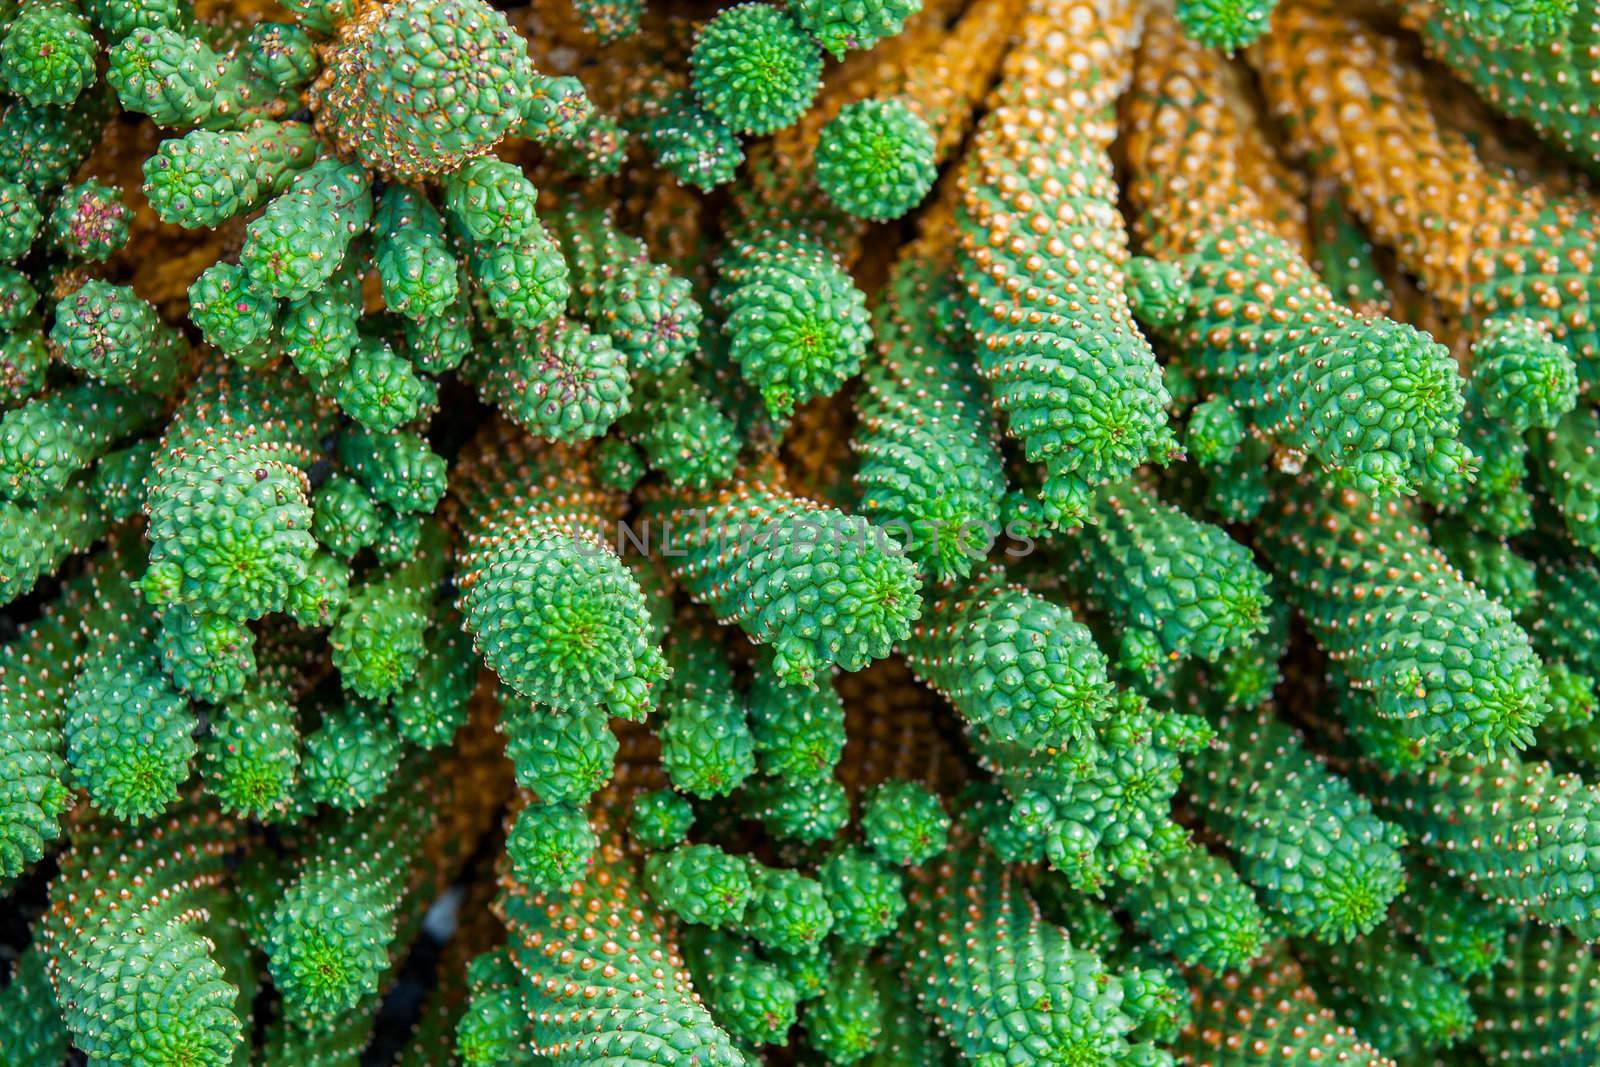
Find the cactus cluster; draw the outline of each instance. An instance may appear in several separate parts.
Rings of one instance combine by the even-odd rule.
[[[1313,0],[859,0],[0,0],[0,1067],[502,1067],[829,1067],[1594,1064],[1600,1039],[1600,359],[1594,0],[1419,0],[1355,11]]]

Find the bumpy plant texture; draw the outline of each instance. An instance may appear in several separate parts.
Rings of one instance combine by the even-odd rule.
[[[1411,326],[1345,308],[1317,275],[1276,214],[1271,190],[1249,173],[1251,159],[1262,154],[1258,131],[1242,128],[1229,99],[1228,73],[1221,59],[1186,41],[1171,20],[1154,18],[1142,48],[1145,59],[1128,99],[1138,133],[1131,143],[1131,192],[1136,200],[1145,246],[1158,262],[1144,262],[1134,310],[1153,330],[1177,344],[1210,406],[1225,406],[1254,434],[1311,458],[1326,471],[1326,480],[1378,495],[1411,492],[1419,485],[1459,481],[1469,457],[1456,436],[1463,401],[1459,374],[1446,348]],[[1224,461],[1237,444],[1202,457],[1208,467]]]
[[[1600,234],[1596,0],[1404,0],[1388,8],[1289,0],[721,0],[0,0],[0,1024],[0,1067],[446,1067],[1039,1067],[1592,1065],[1600,1044]]]
[[[979,367],[1011,435],[1045,472],[1040,494],[1042,516],[1053,525],[1083,523],[1092,489],[1125,478],[1143,462],[1163,462],[1178,449],[1166,419],[1167,394],[1152,349],[1133,321],[1129,300],[1127,232],[1119,215],[1108,145],[1115,133],[1114,104],[1129,77],[1136,20],[1131,12],[1063,2],[1031,5],[1004,69],[996,106],[980,123],[961,175],[959,275],[968,293],[965,315]]]
[[[753,471],[712,494],[669,494],[651,502],[644,516],[668,542],[664,550],[675,580],[725,622],[736,623],[753,641],[773,648],[775,672],[785,683],[810,686],[834,666],[855,671],[888,654],[896,642],[905,639],[922,606],[916,569],[893,538],[861,518],[800,497]]]

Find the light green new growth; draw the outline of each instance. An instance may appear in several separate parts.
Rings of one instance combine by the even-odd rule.
[[[843,954],[837,959],[821,996],[806,1006],[803,1021],[808,1043],[830,1063],[845,1067],[858,1063],[878,1045],[883,1033],[883,1007],[873,974],[858,951]]]
[[[708,489],[730,476],[736,467],[741,443],[736,426],[708,391],[685,370],[662,377],[642,376],[631,410],[620,422],[620,428],[636,441],[650,467],[664,475],[670,484],[698,490]]]
[[[444,535],[437,523],[426,523],[415,557],[397,567],[374,575],[352,593],[349,603],[327,638],[344,689],[368,700],[383,703],[401,691],[421,667],[425,644],[425,635],[434,618],[434,602],[448,562]]]
[[[878,786],[865,801],[861,821],[863,836],[868,846],[883,860],[891,865],[910,866],[924,864],[945,849],[950,822],[937,797],[915,782],[890,781]]]
[[[868,49],[879,41],[900,34],[905,20],[922,10],[922,0],[788,0],[788,8],[801,27],[836,59],[850,51]]]
[[[1471,456],[1456,436],[1464,401],[1460,375],[1448,350],[1412,327],[1384,318],[1367,318],[1342,306],[1290,242],[1252,222],[1207,231],[1193,252],[1172,264],[1185,277],[1182,307],[1176,315],[1153,316],[1152,326],[1178,345],[1211,391],[1227,400],[1255,432],[1315,458],[1332,482],[1380,497],[1413,492],[1420,485],[1459,486],[1471,471]],[[1278,330],[1279,317],[1304,308],[1305,330]]]
[[[1228,861],[1190,842],[1158,862],[1147,878],[1122,890],[1118,900],[1137,926],[1158,948],[1175,956],[1185,965],[1205,967],[1220,972],[1241,966],[1258,955],[1268,939],[1269,923],[1252,893]]]
[[[536,890],[557,891],[571,884],[583,875],[597,844],[597,839],[582,809],[571,803],[535,804],[526,805],[517,815],[506,841],[506,853],[514,877],[523,884]]]
[[[760,958],[748,941],[720,931],[693,926],[684,932],[684,956],[688,967],[714,1018],[735,1037],[756,1045],[784,1043],[797,1015],[798,992],[776,964]]]
[[[144,163],[144,191],[152,208],[162,220],[192,229],[216,227],[236,216],[252,210],[286,189],[299,170],[313,161],[317,145],[311,127],[303,123],[257,120],[236,131],[193,130],[182,137],[166,139]]]
[[[376,502],[402,513],[430,514],[444,496],[447,488],[446,465],[443,459],[434,453],[426,440],[408,431],[376,433],[363,429],[354,429],[340,436],[338,451],[340,459]]]
[[[821,244],[795,234],[775,234],[735,243],[719,265],[729,356],[746,380],[758,389],[772,417],[784,420],[808,400],[832,394],[859,371],[873,336],[864,297],[838,259]]]
[[[773,951],[791,954],[807,953],[816,949],[832,930],[833,918],[822,885],[815,879],[790,869],[768,867],[750,861],[752,897],[744,913],[741,928],[763,947]]]
[[[1548,685],[1527,636],[1504,607],[1464,580],[1432,543],[1413,509],[1391,500],[1374,504],[1349,491],[1330,495],[1308,484],[1290,490],[1263,523],[1261,544],[1319,642],[1348,675],[1353,687],[1371,696],[1374,713],[1403,731],[1420,754],[1512,750],[1525,746],[1547,711]]]
[[[701,104],[736,132],[757,135],[770,134],[793,123],[809,107],[818,90],[823,58],[818,47],[783,8],[758,1],[730,6],[699,28],[689,60],[695,92]]]
[[[859,945],[870,945],[889,937],[895,932],[905,907],[902,875],[859,848],[848,847],[837,852],[819,867],[817,876],[833,919],[832,933],[838,940]],[[883,830],[880,817],[880,837]]]
[[[1252,44],[1267,28],[1276,0],[1177,0],[1175,13],[1186,34],[1201,45],[1231,53]]]
[[[846,743],[846,718],[842,703],[830,679],[821,679],[814,689],[798,690],[783,683],[772,668],[770,658],[763,657],[758,660],[748,696],[749,727],[759,768],[768,778],[812,782],[831,776]]]
[[[466,719],[467,705],[478,679],[477,660],[459,617],[452,611],[438,613],[425,641],[421,666],[391,702],[390,710],[400,737],[421,748],[433,748],[449,744]]]
[[[647,850],[658,850],[682,844],[694,821],[694,810],[688,799],[668,789],[661,789],[639,794],[635,797],[629,819],[628,828],[633,842]]]
[[[43,505],[66,489],[71,481],[121,441],[150,426],[160,416],[161,404],[158,398],[110,385],[89,382],[66,385],[46,392],[23,405],[0,414],[0,498]]]
[[[437,391],[433,381],[418,377],[410,363],[381,341],[364,339],[357,342],[334,390],[334,398],[342,410],[364,428],[377,433],[385,433],[418,420],[436,405]]]
[[[748,784],[742,793],[741,806],[746,816],[760,821],[774,838],[812,844],[834,838],[850,819],[850,800],[844,786],[834,777],[824,779],[795,781],[759,779]]]
[[[282,374],[228,370],[206,376],[191,390],[169,424],[151,474],[145,512],[149,515],[150,566],[143,582],[146,599],[157,608],[176,603],[237,619],[251,619],[288,607],[292,590],[304,581],[316,552],[306,473],[326,425],[326,413],[304,389],[294,389]]]
[[[620,716],[640,719],[654,702],[649,687],[667,673],[664,662],[647,628],[648,614],[637,582],[611,547],[611,523],[620,513],[619,501],[595,487],[588,456],[563,447],[541,447],[503,425],[490,433],[481,450],[459,462],[455,475],[461,537],[456,573],[466,626],[485,661],[506,683],[534,701],[561,709],[587,709],[601,703]]]
[[[568,268],[561,252],[540,221],[536,210],[537,190],[518,168],[494,158],[476,159],[445,178],[442,194],[445,213],[453,228],[470,245],[466,264],[490,315],[522,331],[530,331],[557,318],[567,301],[570,290]]]
[[[899,218],[917,206],[932,188],[936,175],[934,134],[926,122],[899,99],[868,99],[847,106],[823,129],[816,151],[817,182],[837,207],[859,218],[881,222]]]
[[[189,288],[190,319],[206,342],[243,366],[259,367],[271,360],[276,353],[273,336],[279,313],[279,301],[256,285],[245,270],[236,264],[218,262],[204,271]]]
[[[346,812],[367,807],[387,789],[402,762],[403,750],[397,730],[381,708],[353,696],[341,701],[321,702],[318,726],[304,737],[301,773],[306,800]]]
[[[562,442],[574,442],[601,436],[630,409],[632,386],[627,361],[605,334],[595,333],[580,321],[559,317],[530,329],[488,325],[462,369],[463,377],[475,385],[481,397],[535,437]]]
[[[1224,654],[1245,648],[1265,627],[1268,579],[1247,550],[1220,528],[1197,519],[1134,484],[1100,491],[1091,510],[1091,527],[1073,539],[1067,579],[1085,589],[1093,605],[1109,614],[1118,625],[1121,666],[1152,678],[1161,676],[1170,662],[1193,657],[1216,663]]]
[[[662,374],[681,366],[696,348],[703,314],[688,281],[651,259],[644,243],[619,229],[609,210],[569,202],[551,217],[550,223],[571,273],[570,311],[611,340],[633,370]]]
[[[442,221],[431,203],[411,189],[397,185],[389,187],[381,198],[373,219],[375,263],[386,308],[414,320],[430,319],[445,311],[458,297],[458,266],[446,241]]]
[[[495,949],[473,959],[468,967],[469,1001],[456,1026],[455,1052],[466,1067],[533,1067],[528,1020],[524,1017],[516,973],[504,949]]]
[[[269,203],[265,211],[248,225],[238,261],[255,287],[277,299],[300,300],[322,288],[342,264],[354,236],[365,229],[373,213],[369,178],[358,168],[327,159],[318,161],[294,177],[284,192]]]
[[[445,807],[447,785],[425,757],[412,757],[396,774],[385,793],[360,811],[330,816],[286,884],[271,913],[263,946],[274,983],[283,997],[285,1012],[307,1029],[325,1029],[362,998],[375,992],[378,979],[388,967],[390,946],[396,935],[396,910],[412,879],[429,834]]]
[[[368,9],[343,26],[309,99],[320,133],[378,173],[412,181],[445,173],[482,154],[520,124],[536,75],[522,38],[512,30],[504,15],[481,0],[401,0]]]
[[[133,1050],[146,1049],[170,1062],[202,1067],[228,1067],[248,1031],[236,1005],[238,982],[250,976],[230,972],[229,961],[248,958],[228,900],[227,858],[239,844],[240,830],[205,806],[187,801],[143,830],[129,831],[100,818],[78,827],[51,888],[51,908],[42,921],[41,934],[46,963],[73,1045],[96,1062],[117,1062]]]
[[[634,135],[661,168],[671,174],[681,183],[707,192],[734,180],[745,156],[739,136],[721,120],[702,107],[691,89],[675,87],[663,80],[648,84],[646,94],[635,100],[621,120],[628,132]]]
[[[856,401],[859,423],[851,446],[860,458],[855,477],[862,512],[881,527],[895,532],[906,546],[907,554],[935,580],[963,578],[977,565],[999,523],[1005,480],[994,422],[962,344],[939,314],[957,298],[950,270],[953,255],[946,242],[925,256],[917,245],[897,262],[885,296],[875,311],[874,327],[879,343],[879,357],[868,364]]]
[[[583,805],[610,779],[617,744],[604,714],[592,709],[560,712],[541,707],[515,694],[502,694],[500,729],[506,740],[506,757],[512,762],[518,784],[538,803]]]
[[[729,794],[755,771],[756,747],[742,699],[733,690],[733,679],[721,650],[710,633],[686,621],[678,622],[666,655],[671,674],[659,706],[662,766],[675,788],[694,797],[709,798]]]
[[[1033,750],[1063,745],[1089,734],[1094,723],[1111,713],[1113,694],[1106,661],[1089,632],[1067,609],[1006,580],[1005,573],[997,568],[931,601],[925,619],[918,623],[904,649],[909,665],[922,679],[945,696],[964,719],[996,741]]]
[[[717,494],[659,496],[647,503],[645,515],[671,548],[663,553],[676,580],[721,620],[735,622],[757,643],[772,646],[774,672],[784,684],[814,685],[817,673],[835,665],[852,672],[889,653],[894,642],[905,639],[922,606],[914,567],[863,520],[795,495],[757,477],[746,477]]]
[[[968,1061],[1055,1064],[1171,1064],[1170,1057],[1128,1041],[1136,1021],[1127,1014],[1123,985],[1093,954],[1072,945],[1066,931],[1045,921],[1011,870],[980,848],[968,842],[953,849],[945,861],[916,875],[909,897],[905,977],[942,1033]]]
[[[1297,935],[1331,943],[1345,942],[1376,927],[1406,882],[1400,848],[1406,839],[1400,828],[1375,816],[1371,803],[1315,758],[1292,727],[1276,719],[1270,706],[1257,711],[1229,712],[1212,716],[1219,734],[1213,744],[1190,755],[1185,785],[1197,802],[1202,816],[1234,853],[1238,870],[1275,916]]]
[[[645,863],[644,874],[654,900],[686,922],[723,929],[741,925],[755,892],[750,866],[743,858],[731,855],[714,845],[679,845],[671,850],[651,855]]]
[[[179,787],[189,775],[191,758],[196,754],[194,715],[188,703],[165,676],[154,648],[147,644],[97,650],[83,666],[66,701],[64,731],[67,758],[75,783],[86,790],[95,809],[123,822],[140,823],[163,812],[178,796]]]
[[[84,573],[67,583],[60,595],[45,604],[39,618],[23,626],[17,636],[0,647],[0,765],[8,769],[0,779],[0,879],[12,879],[43,857],[46,849],[61,833],[61,818],[72,802],[65,742],[66,705],[90,643],[130,637],[122,617],[138,608],[133,582],[136,563],[130,542],[124,538],[93,559]]]
[[[154,395],[166,394],[173,385],[182,344],[175,331],[160,320],[154,307],[136,295],[130,287],[112,285],[94,278],[57,304],[50,338],[62,360],[91,377],[109,384],[131,386],[134,390]]]
[[[285,814],[293,802],[300,756],[293,709],[279,696],[260,688],[247,692],[226,704],[212,723],[210,735],[201,743],[202,771],[208,788],[225,812],[266,819]]]
[[[211,703],[222,703],[242,693],[258,670],[253,651],[254,636],[241,620],[197,611],[186,605],[173,605],[162,613],[156,644],[165,670],[176,687],[195,699]]]
[[[28,3],[0,37],[0,78],[9,92],[31,104],[62,106],[71,104],[94,80],[98,46],[74,0],[38,0]]]

